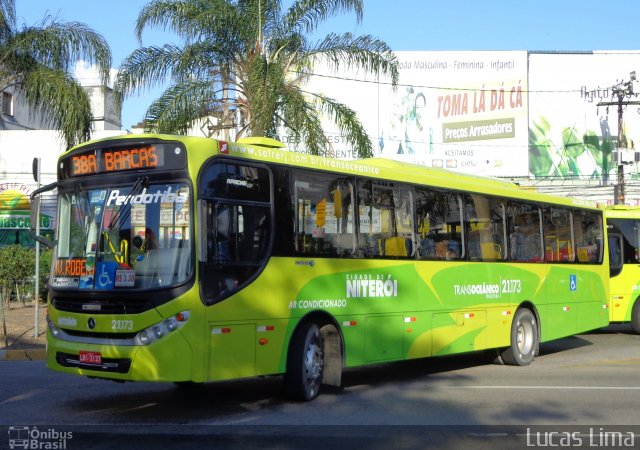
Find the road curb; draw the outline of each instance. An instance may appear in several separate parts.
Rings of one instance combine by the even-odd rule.
[[[45,348],[31,348],[27,349],[8,349],[0,350],[0,361],[15,361],[38,360],[42,360],[46,359],[46,352]]]

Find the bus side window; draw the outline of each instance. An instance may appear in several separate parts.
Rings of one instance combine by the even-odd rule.
[[[357,185],[359,221],[359,254],[365,257],[378,258],[415,258],[417,237],[414,227],[414,210],[413,189],[409,186],[393,182],[385,182],[368,179],[359,179]]]
[[[505,207],[502,199],[476,194],[469,194],[464,196],[465,208],[464,207],[466,238],[469,259],[473,261],[499,261],[505,259],[505,255],[503,242],[505,235]]]
[[[572,226],[572,217],[570,209],[558,207],[545,207],[543,210],[544,253],[546,261],[561,262],[569,262],[573,263],[575,260],[575,243],[581,242],[582,238],[582,226],[576,227],[576,217],[573,217],[574,222]]]
[[[330,198],[333,197],[333,217],[328,216],[326,220],[328,233],[333,231],[331,239],[334,255],[347,257],[355,255],[357,246],[356,240],[355,227],[353,220],[353,207],[351,198],[352,184],[339,180],[331,181],[330,190]],[[335,227],[329,227],[329,221],[335,221]]]
[[[513,202],[508,205],[507,211],[509,234],[509,251],[510,259],[514,261],[531,262],[543,262],[541,216],[538,206],[526,203]]]
[[[604,249],[603,234],[604,236],[603,223],[600,214],[590,211],[572,211],[573,223],[573,230],[575,241],[577,261],[580,263],[598,263],[602,261]]]
[[[460,212],[459,197],[454,193],[441,191],[434,189],[416,189],[415,193],[416,215],[417,219],[416,224],[417,257],[421,259],[450,260],[457,260],[463,258],[462,239],[460,232]]]
[[[331,174],[312,172],[302,170],[294,172],[292,179],[292,204],[294,208],[294,247],[297,254],[325,256],[350,256],[355,254],[356,246],[353,207],[351,198],[353,189],[351,179],[343,177],[337,177]]]
[[[630,219],[607,218],[607,225],[610,231],[607,235],[615,234],[619,236],[620,242],[619,253],[622,264],[640,264],[640,220]],[[611,252],[611,244],[610,246],[610,254]]]
[[[270,246],[272,230],[271,217],[271,174],[266,168],[220,162],[215,162],[206,168],[200,180],[202,199],[199,203],[203,232],[207,236],[200,249],[207,255],[200,261],[203,263],[201,280],[206,304],[211,304],[222,300],[253,279],[259,272],[267,257]]]

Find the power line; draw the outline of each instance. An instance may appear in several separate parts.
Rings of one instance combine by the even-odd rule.
[[[463,91],[474,92],[491,92],[496,90],[494,89],[470,88],[447,86],[438,86],[414,84],[397,83],[396,87],[409,87],[426,89],[441,90]],[[369,80],[354,78],[343,76],[314,73],[304,73],[296,71],[290,71],[291,73],[315,76],[321,78],[327,78],[345,81],[350,81],[389,86],[393,86],[392,82],[376,80]],[[519,92],[526,93],[580,93],[584,91],[582,89],[548,90],[536,90],[524,89]]]

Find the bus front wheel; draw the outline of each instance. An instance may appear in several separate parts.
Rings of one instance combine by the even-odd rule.
[[[505,364],[523,366],[531,363],[535,355],[538,342],[538,334],[536,318],[531,310],[523,308],[517,310],[512,323],[511,332],[511,345],[501,353],[501,358]]]
[[[324,363],[324,353],[322,339],[320,330],[317,324],[311,322],[302,326],[294,333],[289,351],[287,362],[287,370],[284,377],[285,387],[288,395],[293,399],[303,401],[309,401],[315,398],[319,393],[322,382]]]

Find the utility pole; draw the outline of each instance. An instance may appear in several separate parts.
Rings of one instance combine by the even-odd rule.
[[[614,101],[606,102],[599,102],[597,106],[618,106],[618,124],[617,151],[618,156],[617,179],[617,188],[614,194],[614,204],[625,204],[625,188],[624,169],[623,150],[626,150],[627,143],[622,141],[624,137],[623,130],[623,107],[630,105],[640,105],[640,101],[633,101],[625,100],[626,97],[637,96],[633,89],[633,84],[636,80],[636,73],[634,71],[630,73],[630,80],[626,82],[621,82],[611,88],[612,92],[612,97],[616,97]]]
[[[38,339],[39,333],[39,294],[40,262],[40,242],[36,240],[35,245],[35,274],[34,278],[35,285],[34,290],[34,294],[35,303],[34,308],[35,312],[34,331],[34,337]],[[34,179],[37,183],[37,189],[39,189],[41,184],[41,159],[37,157],[33,159],[33,173]],[[37,203],[36,220],[36,235],[40,235],[40,202]],[[31,228],[33,228],[33,224],[31,224]]]

